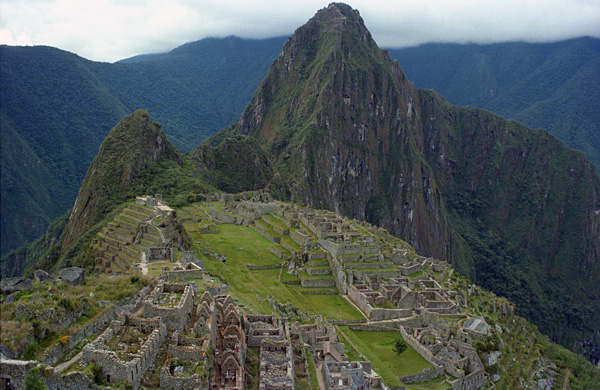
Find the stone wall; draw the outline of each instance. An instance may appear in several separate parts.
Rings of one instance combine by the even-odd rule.
[[[348,295],[352,300],[371,321],[379,321],[407,317],[412,314],[412,309],[395,309],[373,308],[371,304],[368,301],[367,297],[363,294],[354,286],[348,286]]]
[[[281,259],[285,260],[289,260],[290,256],[280,249],[276,247],[270,247],[269,250],[276,256]]]
[[[335,283],[334,279],[305,279],[301,278],[301,286],[304,287],[310,288],[327,287],[334,287]]]
[[[160,376],[160,388],[165,389],[180,390],[178,389],[187,390],[191,390],[200,389],[204,390],[208,389],[208,385],[203,382],[201,377],[197,374],[187,377],[180,377],[172,376],[169,370],[169,359],[166,363],[161,369]]]
[[[413,337],[407,333],[403,326],[399,326],[399,330],[403,338],[410,346],[414,348],[417,353],[418,353],[433,366],[436,371],[439,367],[443,369],[442,363],[434,356],[432,354],[426,347],[421,344]]]
[[[161,282],[155,289],[149,297],[144,302],[144,317],[149,318],[160,317],[170,331],[176,330],[183,331],[190,321],[193,309],[194,289],[188,284],[165,283]],[[165,307],[155,304],[156,300],[160,294],[171,292],[179,292],[183,288],[183,293],[176,307]]]
[[[13,389],[22,390],[25,388],[24,383],[27,373],[39,363],[35,361],[27,361],[7,359],[0,358],[0,380],[9,380],[11,385]]]
[[[97,339],[83,348],[81,361],[85,364],[93,363],[102,368],[102,370],[105,380],[110,383],[125,381],[132,384],[134,388],[138,387],[144,373],[153,362],[157,354],[160,347],[165,341],[167,333],[167,327],[161,322],[160,318],[148,319],[144,319],[129,315],[124,313],[119,316]],[[131,360],[127,361],[121,360],[114,351],[110,350],[107,345],[125,326],[134,326],[142,329],[151,330],[151,332],[135,354],[130,355]]]
[[[418,373],[406,376],[398,377],[399,380],[406,384],[423,382],[431,380],[443,374],[444,374],[444,369],[438,366],[438,367],[432,370],[431,368],[426,368],[422,371]]]
[[[309,241],[309,238],[299,230],[291,230],[290,232],[290,236],[298,245],[302,245]]]
[[[48,375],[44,377],[44,381],[48,390],[100,390],[101,388],[93,383],[86,375],[79,371],[73,372],[63,375],[52,370],[48,370]]]
[[[112,304],[95,320],[83,326],[73,335],[69,337],[67,343],[57,342],[45,351],[41,360],[43,364],[49,365],[53,365],[72,349],[76,347],[81,341],[90,336],[103,330],[116,316],[116,309]]]

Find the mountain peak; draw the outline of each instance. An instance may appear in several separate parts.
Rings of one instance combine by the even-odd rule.
[[[95,223],[116,204],[122,202],[128,187],[139,172],[143,171],[148,165],[162,159],[170,159],[182,165],[182,157],[175,147],[170,143],[161,129],[161,125],[153,121],[149,113],[144,110],[137,110],[124,118],[110,131],[100,147],[98,154],[90,166],[72,210],[67,227],[63,233],[63,248],[69,248],[83,232]]]
[[[348,5],[344,3],[330,3],[327,7],[322,9],[317,12],[313,18],[316,21],[326,22],[341,23],[349,19],[355,21],[362,21],[358,10],[353,9]]]

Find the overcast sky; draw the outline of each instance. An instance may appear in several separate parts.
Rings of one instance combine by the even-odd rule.
[[[290,35],[319,9],[327,6],[328,1],[303,0],[236,1],[232,0],[0,0],[0,43],[12,45],[49,45],[73,52],[91,60],[111,62],[138,54],[166,52],[184,43],[208,37],[222,37],[233,35],[249,38],[261,38]],[[429,42],[487,43],[520,40],[535,42],[554,41],[587,35],[600,38],[600,0],[502,0],[486,1],[464,0],[355,0],[347,3],[359,11],[377,43],[382,47],[403,47]]]

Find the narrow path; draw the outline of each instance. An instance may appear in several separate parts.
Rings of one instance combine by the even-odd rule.
[[[323,361],[319,360],[315,362],[315,367],[318,384],[320,389],[326,389],[325,383],[324,381],[322,367]]]
[[[73,358],[66,362],[62,363],[58,365],[54,368],[55,372],[61,372],[63,371],[72,364],[79,360],[82,356],[82,352],[80,352],[73,357]]]
[[[140,263],[142,274],[143,275],[147,275],[148,273],[148,265],[146,257],[146,253],[147,252],[143,251],[141,253],[141,259]]]
[[[571,370],[567,369],[565,375],[564,381],[563,383],[562,390],[566,390],[570,389],[570,385],[569,387],[570,382]]]

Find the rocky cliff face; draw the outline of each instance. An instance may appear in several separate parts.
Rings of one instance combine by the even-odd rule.
[[[370,220],[387,227],[396,234],[412,242],[418,251],[441,258],[448,258],[448,224],[440,192],[432,171],[422,156],[423,137],[417,126],[420,116],[414,103],[417,91],[408,81],[398,65],[376,46],[357,11],[343,4],[333,4],[319,12],[288,41],[236,126],[235,132],[252,135],[264,144],[280,173],[291,185],[299,199],[317,208],[328,208],[351,217]]]
[[[164,159],[170,159],[182,165],[182,157],[174,146],[168,141],[159,124],[152,121],[150,116],[145,110],[138,110],[121,120],[109,133],[103,142],[96,157],[90,166],[73,207],[68,223],[61,238],[63,252],[69,248],[85,231],[91,227],[108,211],[114,206],[122,202],[128,186],[139,172],[145,169],[149,164]]]
[[[600,295],[600,214],[600,179],[583,155],[568,148],[544,131],[532,130],[482,110],[452,107],[433,91],[417,90],[408,80],[396,62],[376,46],[358,13],[347,5],[334,3],[321,10],[288,41],[231,133],[252,135],[262,144],[278,173],[293,191],[291,196],[317,208],[327,208],[350,217],[370,220],[408,241],[422,254],[453,261],[461,271],[480,282],[494,285],[497,291],[531,282],[531,291],[518,291],[511,298],[525,302],[536,301],[529,309],[538,315],[562,299],[560,311],[575,302],[597,308]],[[571,326],[589,329],[593,321],[588,317]],[[547,293],[557,297],[552,305],[541,304]],[[504,286],[498,280],[508,277],[503,267],[515,274]],[[563,332],[556,329],[555,339],[563,339]]]

